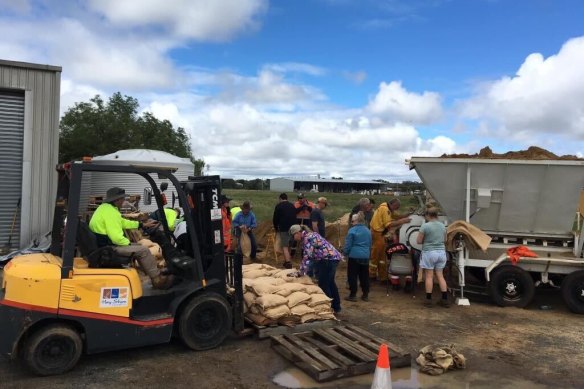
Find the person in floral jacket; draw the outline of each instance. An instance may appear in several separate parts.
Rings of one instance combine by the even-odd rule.
[[[319,234],[310,230],[307,226],[295,224],[290,227],[289,233],[296,241],[301,242],[303,249],[303,256],[299,271],[297,275],[300,276],[305,275],[312,261],[314,266],[318,267],[318,285],[328,297],[332,299],[332,307],[336,314],[341,311],[339,292],[335,282],[336,269],[342,257],[340,253],[335,247]]]

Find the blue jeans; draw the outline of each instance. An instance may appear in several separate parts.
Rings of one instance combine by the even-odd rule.
[[[335,281],[336,270],[338,265],[339,261],[320,260],[314,263],[318,268],[318,285],[328,297],[332,299],[332,307],[336,314],[341,310],[339,293]]]

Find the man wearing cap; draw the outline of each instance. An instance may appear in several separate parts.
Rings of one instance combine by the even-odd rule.
[[[241,207],[243,209],[235,217],[232,223],[235,237],[239,239],[241,238],[242,234],[247,234],[249,238],[251,246],[250,260],[255,261],[257,252],[257,246],[255,238],[253,231],[257,226],[255,214],[251,210],[251,201],[244,201]],[[239,252],[241,252],[241,242],[239,242],[238,245]]]
[[[92,217],[89,224],[89,228],[97,236],[97,243],[99,247],[108,246],[112,246],[116,254],[122,257],[136,257],[141,267],[151,279],[153,287],[157,289],[167,289],[173,285],[173,276],[162,275],[158,269],[156,260],[147,248],[139,244],[131,243],[124,235],[123,229],[150,228],[156,227],[157,223],[151,220],[142,223],[137,221],[133,221],[123,218],[119,210],[125,200],[125,190],[118,187],[108,189],[103,203],[97,208]]]
[[[311,223],[312,230],[319,233],[324,238],[326,234],[325,225],[325,220],[323,215],[323,211],[328,204],[327,197],[319,197],[316,206],[312,210],[310,215]]]
[[[310,220],[310,216],[311,212],[314,207],[314,203],[308,201],[303,193],[299,193],[297,197],[298,199],[294,204],[296,211],[297,224],[301,225],[305,225],[309,227],[311,226]]]
[[[220,202],[221,202],[222,224],[223,228],[224,248],[224,252],[229,252],[233,251],[231,245],[232,241],[231,232],[232,219],[229,204],[231,200],[225,195],[221,195]]]

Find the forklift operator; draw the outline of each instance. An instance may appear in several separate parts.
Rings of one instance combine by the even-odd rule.
[[[157,221],[149,220],[143,223],[124,219],[119,211],[125,199],[125,190],[118,187],[114,187],[109,189],[103,202],[94,213],[89,224],[89,228],[97,236],[97,243],[99,247],[112,246],[116,254],[122,257],[136,257],[141,267],[151,279],[153,287],[157,289],[167,289],[171,287],[173,283],[173,277],[161,274],[154,257],[146,247],[136,243],[132,243],[124,236],[123,229],[148,228],[152,228],[157,225]]]

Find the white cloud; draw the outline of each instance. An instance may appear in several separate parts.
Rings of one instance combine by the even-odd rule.
[[[368,74],[364,71],[359,71],[353,72],[345,71],[341,73],[343,74],[343,76],[350,81],[358,85],[362,84],[366,79]]]
[[[421,94],[412,93],[403,88],[401,82],[393,81],[388,84],[384,82],[380,84],[378,93],[369,103],[366,110],[381,121],[386,123],[403,122],[415,124],[429,124],[439,119],[442,115],[441,99],[439,93],[425,91]]]
[[[60,100],[61,114],[74,106],[77,102],[86,102],[97,95],[104,97],[107,95],[104,91],[89,85],[75,83],[73,80],[66,78],[62,78],[61,83],[61,95]]]
[[[122,0],[90,0],[89,4],[92,9],[101,13],[107,17],[110,22],[117,26],[126,27],[161,27],[169,31],[176,36],[203,41],[223,41],[231,38],[241,31],[257,29],[258,25],[258,18],[267,8],[267,0]]]
[[[314,65],[303,63],[287,62],[289,63],[277,63],[264,65],[263,69],[273,72],[283,73],[292,72],[302,73],[307,74],[313,76],[322,76],[328,73],[326,69]]]
[[[584,99],[584,36],[566,42],[556,55],[545,58],[539,53],[534,53],[528,56],[513,77],[504,77],[496,81],[483,85],[480,92],[468,101],[462,103],[462,114],[468,118],[478,120],[484,133],[510,137],[528,144],[537,144],[537,135],[552,134],[564,134],[584,139],[584,109],[582,103]]]

